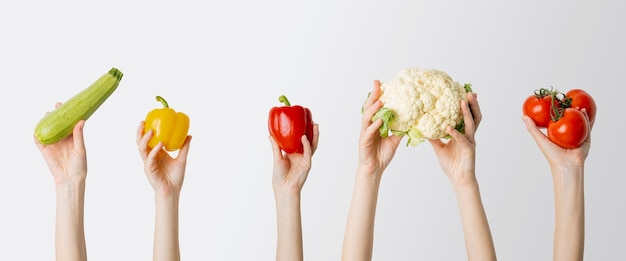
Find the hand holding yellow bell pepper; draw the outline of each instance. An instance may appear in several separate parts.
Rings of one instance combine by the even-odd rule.
[[[163,147],[168,151],[174,151],[180,149],[186,138],[188,133],[190,120],[188,116],[181,112],[177,112],[173,109],[169,107],[165,99],[160,96],[156,96],[156,100],[162,103],[163,108],[154,109],[147,114],[144,127],[144,133],[150,130],[153,130],[153,135],[148,144],[150,148],[154,148],[159,142],[163,142]]]

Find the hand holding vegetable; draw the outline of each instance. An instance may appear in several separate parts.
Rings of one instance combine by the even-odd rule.
[[[445,143],[440,140],[429,140],[436,154],[441,167],[452,183],[455,188],[470,186],[476,184],[475,169],[475,151],[476,143],[474,137],[478,126],[483,117],[475,93],[467,93],[467,99],[460,101],[464,124],[464,134],[449,126],[446,132],[453,138]]]
[[[34,131],[34,135],[41,144],[48,145],[55,143],[69,136],[77,122],[81,120],[87,120],[108,98],[117,88],[123,76],[122,72],[115,68],[112,68],[95,82],[71,98],[51,112],[46,114],[37,124]]]
[[[299,197],[299,194],[306,180],[312,164],[312,157],[317,148],[319,136],[318,124],[313,124],[313,138],[311,143],[305,135],[301,136],[300,141],[303,146],[303,153],[283,153],[275,139],[270,135],[274,162],[273,165],[273,175],[272,179],[273,187],[276,196],[292,196]]]
[[[553,168],[559,168],[571,166],[582,167],[586,158],[587,158],[591,144],[591,125],[586,125],[590,128],[587,131],[588,134],[580,146],[573,148],[565,148],[552,141],[548,136],[541,131],[539,126],[527,115],[523,115],[523,119],[528,132],[529,132],[539,148],[548,161],[549,165]]]
[[[150,183],[158,195],[165,196],[178,196],[182,187],[186,167],[187,157],[191,140],[191,136],[186,136],[175,159],[173,158],[165,151],[161,149],[165,146],[163,142],[159,142],[153,147],[149,147],[149,142],[154,139],[154,130],[150,129],[144,132],[146,122],[142,121],[137,130],[136,140],[138,147],[139,153],[144,163],[144,171]]]
[[[464,130],[459,100],[466,100],[465,92],[471,92],[471,84],[466,84],[462,86],[456,82],[445,72],[433,69],[409,68],[401,71],[389,82],[382,83],[381,87],[382,93],[379,99],[384,103],[384,107],[379,110],[372,119],[383,119],[383,124],[380,129],[380,136],[386,137],[389,131],[398,136],[408,135],[408,145],[414,146],[426,140],[449,138],[446,130],[449,125],[460,131]]]
[[[547,128],[547,136],[549,140],[564,148],[577,148],[583,143],[589,134],[590,127],[595,122],[596,108],[596,104],[594,100],[586,91],[579,89],[573,89],[564,94],[555,90],[548,90],[544,88],[535,91],[535,95],[530,96],[523,102],[523,114],[529,117],[535,124],[539,128]]]
[[[147,114],[144,126],[144,133],[147,133],[149,130],[153,130],[153,134],[148,144],[150,148],[154,148],[160,142],[167,151],[174,151],[180,149],[187,137],[190,123],[190,119],[185,113],[177,112],[169,106],[165,99],[160,96],[156,96],[156,100],[162,103],[163,108],[154,109]]]
[[[269,132],[281,149],[287,153],[303,153],[304,149],[300,138],[305,134],[310,144],[313,140],[313,128],[314,124],[311,112],[308,108],[297,105],[292,106],[285,96],[281,95],[278,100],[286,105],[284,106],[271,108],[269,113],[268,124]]]
[[[357,173],[364,173],[368,175],[381,175],[393,158],[400,142],[403,136],[394,135],[382,137],[380,134],[379,129],[385,124],[383,119],[375,118],[374,114],[382,109],[384,105],[380,99],[381,91],[381,83],[377,79],[374,83],[373,90],[369,95],[363,106],[363,113],[361,123],[361,129],[359,139],[359,143],[358,168],[361,170]]]
[[[53,144],[45,145],[35,138],[35,143],[45,160],[49,169],[52,174],[57,185],[68,185],[74,183],[84,182],[87,174],[87,166],[86,153],[83,135],[83,128],[85,124],[85,120],[81,120],[73,127],[71,135]],[[56,108],[63,105],[61,103],[57,103]]]

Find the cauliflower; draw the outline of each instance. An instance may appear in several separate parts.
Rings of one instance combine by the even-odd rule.
[[[379,129],[382,137],[387,137],[390,130],[394,135],[409,135],[407,145],[415,146],[427,139],[436,139],[449,138],[445,128],[451,126],[462,132],[464,128],[460,104],[460,100],[467,100],[465,92],[471,92],[471,84],[463,86],[456,82],[446,73],[435,69],[409,68],[401,71],[390,81],[381,84],[382,93],[379,99],[385,105],[374,116],[372,120],[379,118],[383,119],[383,124]]]

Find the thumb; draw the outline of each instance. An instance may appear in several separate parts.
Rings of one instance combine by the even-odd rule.
[[[529,116],[525,115],[522,118],[524,122],[528,132],[529,132],[535,141],[536,143],[540,145],[545,143],[548,138],[547,137],[544,133],[540,131],[535,122]]]

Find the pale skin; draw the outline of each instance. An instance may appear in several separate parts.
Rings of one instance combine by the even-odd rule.
[[[188,153],[192,136],[188,135],[182,146],[178,151],[176,157],[172,157],[163,147],[162,141],[153,148],[149,148],[148,143],[153,135],[153,130],[143,132],[145,122],[143,120],[137,129],[136,138],[139,153],[144,163],[144,172],[155,193],[155,220],[153,246],[153,260],[180,260],[178,208],[180,195],[184,179]]]
[[[303,260],[303,245],[301,215],[300,207],[301,191],[310,171],[312,162],[312,156],[317,148],[319,135],[319,128],[318,124],[314,124],[312,141],[310,144],[305,135],[300,138],[304,149],[304,153],[284,153],[272,136],[269,136],[273,154],[273,167],[272,184],[274,192],[276,206],[277,224],[277,234],[276,261],[294,261]]]
[[[344,238],[342,254],[342,260],[371,260],[374,240],[374,228],[377,200],[380,183],[383,173],[395,154],[402,137],[393,135],[384,138],[380,137],[378,129],[382,125],[382,120],[378,119],[372,122],[372,116],[384,105],[377,99],[381,96],[380,82],[375,80],[373,89],[364,105],[359,142],[359,154],[354,187]],[[437,140],[430,141],[437,156],[441,167],[453,186],[461,216],[468,260],[497,260],[490,230],[481,199],[477,180],[475,176],[475,142],[474,137],[475,131],[482,117],[475,94],[467,93],[468,102],[461,102],[462,112],[465,123],[465,135],[450,127],[446,132],[453,137],[448,143]]]
[[[87,260],[86,246],[84,232],[84,206],[85,184],[87,173],[87,165],[86,152],[83,134],[83,129],[86,122],[81,120],[74,126],[72,134],[66,138],[56,143],[49,145],[43,145],[35,138],[35,144],[43,156],[50,171],[54,179],[56,191],[55,254],[56,260],[71,261],[75,261]],[[62,105],[57,102],[56,107]]]
[[[526,115],[522,118],[528,131],[547,160],[549,164],[552,175],[554,192],[555,212],[555,224],[553,242],[553,260],[583,260],[584,254],[585,219],[584,208],[584,164],[589,152],[591,145],[591,130],[592,126],[589,127],[589,134],[586,139],[580,147],[572,149],[566,149],[559,146],[554,143],[539,129],[531,118]]]

